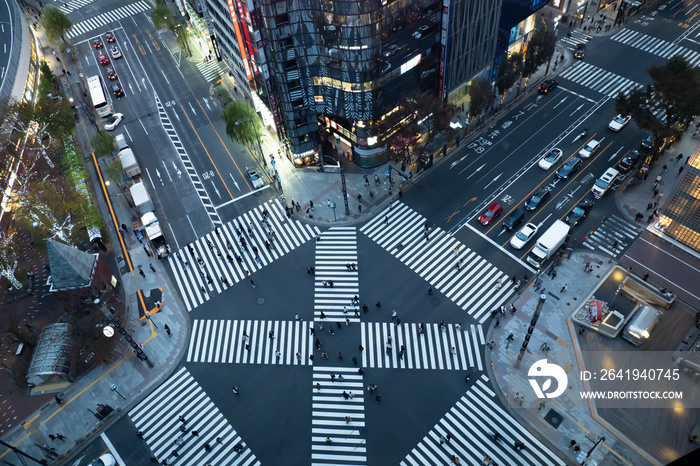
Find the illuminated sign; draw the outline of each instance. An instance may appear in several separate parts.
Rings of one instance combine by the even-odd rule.
[[[242,38],[242,36],[238,22],[233,0],[227,0],[230,14],[231,18],[242,59],[247,78],[250,82],[253,78]]]
[[[413,68],[419,63],[420,63],[422,55],[418,53],[418,55],[412,58],[405,63],[401,65],[400,70],[400,74],[403,74]]]

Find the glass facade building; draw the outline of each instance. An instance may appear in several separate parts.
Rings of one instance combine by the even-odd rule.
[[[686,164],[681,178],[668,204],[663,211],[657,225],[665,234],[677,241],[695,250],[700,252],[700,146],[695,151]]]

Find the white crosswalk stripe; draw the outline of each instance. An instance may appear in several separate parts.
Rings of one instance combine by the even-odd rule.
[[[490,316],[490,311],[503,305],[513,293],[512,283],[504,273],[440,228],[429,231],[425,231],[426,219],[403,203],[398,202],[361,228],[362,232],[410,268],[457,305],[482,323]],[[497,285],[500,279],[503,283],[502,287]]]
[[[613,214],[604,217],[596,228],[595,228],[584,237],[583,245],[592,250],[598,249],[611,256],[616,257],[626,250],[643,230],[637,225]]]
[[[644,88],[641,84],[597,67],[584,61],[580,61],[567,69],[558,76],[611,97],[615,97],[621,92],[627,94],[633,90],[639,88]]]
[[[142,0],[135,3],[114,9],[108,12],[97,15],[92,18],[74,24],[66,35],[68,39],[97,29],[106,25],[151,9],[150,5],[146,2]]]
[[[161,386],[129,412],[129,417],[137,430],[143,432],[143,438],[159,463],[165,460],[171,466],[200,466],[205,464],[214,466],[251,465],[260,465],[252,451],[246,447],[239,453],[234,452],[234,446],[242,442],[241,438],[191,375],[185,368],[181,368]],[[205,449],[206,444],[210,444],[211,452]],[[185,423],[180,421],[179,416],[184,416]],[[184,425],[185,432],[180,431]],[[178,456],[172,455],[175,450]]]
[[[670,58],[673,56],[679,55],[686,59],[692,68],[700,65],[700,53],[678,45],[677,44],[629,29],[623,29],[611,37],[612,40],[628,45],[640,50],[665,58]]]
[[[357,237],[356,228],[352,227],[343,228],[339,227],[334,227],[319,236],[315,249],[315,274],[314,317],[315,321],[322,323],[327,319],[331,323],[348,319],[352,322],[360,321],[355,311],[359,312],[359,302],[355,306],[351,303],[357,295],[359,301],[359,286],[357,255]]]
[[[221,292],[308,241],[321,233],[318,228],[303,224],[295,219],[288,219],[279,200],[275,200],[267,202],[240,216],[235,220],[222,225],[208,234],[171,255],[168,260],[178,289],[189,312],[209,299],[214,295]],[[269,214],[268,220],[263,223],[263,213],[266,209]],[[266,240],[271,244],[272,249],[267,249]],[[246,243],[243,249],[241,239]],[[241,231],[240,235],[236,233],[236,229]]]
[[[488,378],[484,374],[406,457],[400,464],[401,466],[440,465],[450,464],[450,455],[456,456],[462,464],[474,465],[483,464],[485,456],[490,457],[495,465],[544,465],[553,466],[566,464],[558,456],[523,427],[505,410],[495,402],[495,393],[487,384]],[[513,448],[514,441],[521,441],[527,446],[519,452]],[[494,432],[502,435],[502,440],[496,441],[493,437]]]
[[[56,8],[67,14],[77,10],[89,4],[94,2],[96,0],[72,0],[63,3]]]
[[[575,29],[571,31],[571,37],[565,36],[560,40],[567,44],[571,50],[575,50],[576,45],[580,44],[584,44],[588,42],[591,38],[590,34],[584,33],[579,29]]]
[[[308,365],[313,362],[308,357],[313,354],[313,339],[309,331],[315,324],[301,321],[224,320],[194,320],[187,355],[187,362],[251,364]]]
[[[207,82],[210,82],[214,80],[219,78],[223,73],[218,61],[214,60],[209,60],[211,61],[197,63],[197,67],[200,71]]]
[[[467,370],[477,366],[479,371],[483,370],[481,355],[481,349],[485,343],[482,327],[478,325],[470,325],[470,329],[462,328],[461,324],[446,324],[444,330],[437,323],[427,324],[421,332],[418,324],[399,324],[374,322],[361,324],[361,343],[364,348],[362,355],[362,367],[376,368],[425,369],[450,370]]]
[[[365,426],[363,377],[356,369],[344,367],[314,367],[313,373],[312,420],[312,457],[311,466],[351,465],[367,465],[366,441],[362,436]],[[331,373],[336,377],[332,382]]]

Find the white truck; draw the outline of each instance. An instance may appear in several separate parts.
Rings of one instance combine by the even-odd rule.
[[[145,234],[147,238],[151,243],[155,252],[157,258],[160,259],[167,257],[170,253],[170,249],[163,235],[157,219],[153,212],[149,212],[141,217],[142,230]]]
[[[563,245],[570,230],[570,226],[558,219],[554,224],[547,229],[538,239],[535,245],[528,255],[527,258],[528,263],[538,268],[542,266],[546,260],[552,257],[556,252]]]
[[[122,169],[128,178],[134,178],[140,176],[142,172],[134,154],[133,150],[129,147],[123,134],[120,134],[115,137],[115,141],[119,152],[119,157],[122,165]]]
[[[144,184],[140,182],[136,183],[129,188],[133,201],[138,213],[142,216],[147,213],[155,211],[154,205],[148,193]]]

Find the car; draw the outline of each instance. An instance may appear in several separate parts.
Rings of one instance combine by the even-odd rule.
[[[104,66],[110,63],[110,62],[106,55],[102,53],[100,53],[98,57],[100,64],[100,65]]]
[[[249,180],[253,186],[254,189],[258,189],[263,187],[264,183],[263,184],[263,179],[261,177],[255,169],[249,168],[246,167],[246,175]]]
[[[392,67],[391,63],[386,63],[382,69],[382,74],[385,74],[390,71]]]
[[[110,50],[111,52],[112,57],[115,59],[121,58],[122,56],[122,54],[116,46],[112,46]]]
[[[384,55],[387,59],[388,58],[395,54],[398,50],[398,46],[396,44],[392,44],[387,47],[385,53],[384,51]]]
[[[481,214],[478,220],[482,225],[487,226],[501,214],[503,210],[503,208],[499,203],[493,202],[485,212]]]
[[[512,231],[514,229],[523,221],[524,217],[524,212],[519,209],[515,209],[506,217],[502,223],[502,228],[508,231]]]
[[[555,173],[559,179],[568,179],[568,177],[574,174],[581,166],[583,162],[578,156],[571,156]]]
[[[108,67],[106,70],[107,76],[109,80],[115,80],[117,79],[117,75],[113,68],[114,67]]]
[[[90,466],[114,466],[116,465],[116,461],[113,456],[109,453],[106,453],[101,456],[90,463]]]
[[[616,169],[611,167],[607,169],[605,173],[596,181],[591,189],[591,193],[592,192],[596,198],[601,198],[612,186],[619,175],[619,173]]]
[[[573,208],[565,218],[565,222],[570,225],[575,226],[588,215],[593,206],[593,202],[587,200],[582,202]]]
[[[511,247],[515,249],[521,249],[537,234],[538,228],[534,223],[528,223],[520,229],[512,238],[510,242]]]
[[[591,156],[599,149],[600,145],[599,141],[595,140],[590,140],[579,152],[579,156],[583,158],[588,158]]]
[[[618,164],[618,170],[622,172],[626,172],[630,170],[637,162],[641,154],[636,150],[632,150],[631,152],[624,157]]]
[[[553,148],[540,160],[538,164],[540,168],[545,169],[543,170],[548,170],[555,164],[559,161],[563,154],[562,150],[557,148]]]
[[[609,124],[609,129],[613,131],[619,131],[627,125],[631,119],[631,115],[624,116],[619,113]]]
[[[415,39],[420,39],[424,36],[422,35],[430,28],[426,25],[423,25],[418,28],[418,30],[413,33],[412,36]]]
[[[546,201],[551,194],[551,189],[548,187],[546,187],[541,189],[532,195],[524,204],[525,209],[529,211],[534,211]]]
[[[100,39],[96,39],[94,40],[93,41],[93,45],[95,49],[99,49],[103,48],[103,44],[101,40]]]
[[[114,113],[113,115],[109,117],[106,124],[104,129],[108,131],[112,131],[120,124],[123,119],[124,115],[120,113]]]
[[[116,39],[113,33],[107,33],[105,37],[105,38],[108,43],[112,43],[116,42]]]
[[[538,92],[541,94],[547,94],[558,86],[558,81],[557,81],[553,79],[551,79],[544,81],[538,88]]]
[[[579,59],[583,59],[585,55],[586,44],[578,44],[576,47],[574,54],[574,58]]]
[[[653,148],[655,141],[654,135],[653,134],[649,134],[648,136],[643,139],[641,143],[641,147],[645,149],[649,149]]]
[[[111,85],[111,86],[113,93],[116,97],[120,97],[124,96],[124,93],[122,88],[119,82],[118,81],[114,81]]]

